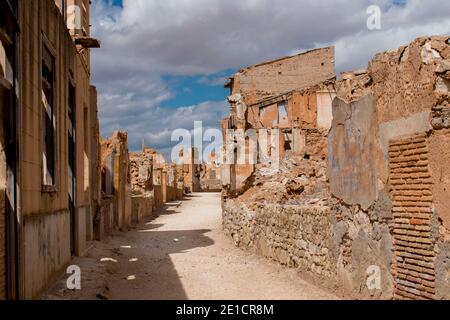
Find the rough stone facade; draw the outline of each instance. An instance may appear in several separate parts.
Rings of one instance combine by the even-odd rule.
[[[448,79],[450,51],[449,37],[420,38],[400,49],[379,54],[370,62],[367,70],[344,73],[336,85],[337,96],[333,101],[330,130],[325,133],[323,160],[306,157],[300,159],[292,152],[286,153],[279,171],[271,172],[258,165],[248,180],[247,189],[233,197],[225,190],[223,203],[225,232],[233,238],[237,245],[248,247],[276,261],[309,273],[329,285],[336,284],[354,298],[402,299],[448,299],[450,295],[450,244],[448,185],[450,180],[448,167],[450,140],[448,130],[449,84]],[[309,108],[304,105],[297,112],[307,115]],[[307,148],[318,139],[306,139],[305,144]]]
[[[251,151],[252,140],[247,137],[242,139],[232,134],[232,130],[242,130],[255,129],[257,136],[263,130],[278,129],[278,136],[270,132],[266,142],[257,141],[266,152],[268,159],[264,162],[277,162],[289,151],[315,157],[322,158],[326,156],[326,135],[331,125],[331,103],[336,94],[333,86],[335,78],[334,65],[334,48],[330,47],[311,51],[295,56],[267,62],[243,69],[232,77],[226,87],[230,88],[230,95],[228,99],[231,107],[230,117],[222,120],[221,126],[224,133],[224,145],[227,153],[241,146],[245,149],[244,154],[248,155]],[[231,164],[227,161],[221,171],[223,187],[231,195],[238,194],[246,190],[248,182],[255,170],[254,164],[249,161]],[[234,151],[234,160],[239,157],[238,151]]]

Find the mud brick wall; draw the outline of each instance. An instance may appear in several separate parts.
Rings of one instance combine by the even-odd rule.
[[[432,204],[433,200],[432,193],[432,181],[429,169],[429,153],[426,134],[418,134],[402,139],[391,141],[389,146],[391,194],[393,201],[394,229],[393,233],[394,241],[394,252],[395,260],[393,264],[393,273],[395,277],[395,298],[405,298],[418,299],[422,298],[429,299],[435,299],[435,273],[434,266],[435,258],[434,243],[432,235],[432,223],[433,213]]]
[[[234,79],[233,94],[240,92],[245,96],[246,104],[251,105],[266,98],[276,96],[294,90],[301,88],[306,88],[317,84],[335,77],[334,66],[334,47],[327,47],[306,52],[292,57],[288,57],[273,61],[266,62],[253,66],[244,69],[235,74]]]

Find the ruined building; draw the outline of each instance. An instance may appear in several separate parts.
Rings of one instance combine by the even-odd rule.
[[[221,175],[222,172],[220,158],[219,160],[219,155],[213,152],[213,153],[209,154],[208,158],[204,163],[200,165],[200,188],[202,192],[221,192],[222,188],[222,184]]]
[[[180,158],[182,162],[181,165],[183,169],[184,193],[190,193],[197,192],[201,191],[200,178],[201,174],[201,170],[198,149],[196,148],[191,148],[189,151],[181,150],[180,154]]]
[[[99,241],[106,235],[111,234],[114,228],[121,230],[131,225],[131,211],[132,207],[131,198],[132,197],[130,167],[130,160],[128,148],[128,136],[126,132],[122,132],[116,131],[110,138],[101,140],[101,158],[102,196],[101,209],[95,218],[96,224],[96,236]]]
[[[224,229],[237,245],[249,248],[266,257],[309,274],[322,284],[339,288],[355,298],[410,299],[450,299],[450,245],[449,164],[450,56],[449,36],[418,39],[396,50],[377,54],[366,70],[344,73],[336,83],[325,82],[320,85],[319,93],[325,85],[333,99],[331,111],[328,97],[325,117],[318,117],[320,111],[310,113],[309,103],[299,104],[290,109],[281,104],[283,111],[260,124],[267,127],[273,118],[278,121],[299,114],[298,127],[306,138],[297,146],[288,145],[288,152],[284,153],[277,170],[268,170],[263,162],[243,173],[237,168],[224,181]],[[254,126],[248,102],[245,107],[239,118],[233,105],[236,98],[231,97],[232,115],[226,122],[242,122],[241,126]],[[233,179],[244,188],[231,194],[229,185]],[[277,114],[274,107],[269,114]],[[264,119],[268,110],[262,110]],[[311,92],[302,88],[299,92]]]
[[[135,224],[142,222],[145,217],[152,216],[154,204],[153,166],[153,155],[145,149],[141,152],[130,153],[131,184],[132,190],[132,223]]]
[[[165,203],[183,199],[185,183],[182,166],[166,163],[163,155],[154,149],[143,146],[142,151],[130,153],[128,147],[128,133],[121,131],[115,131],[111,137],[101,140],[101,198],[100,207],[94,219],[94,227],[96,239],[101,240],[112,235],[114,231],[125,231],[147,219],[154,218],[157,210],[163,207]]]
[[[334,64],[334,47],[329,47],[311,51],[297,55],[263,63],[243,69],[234,75],[225,86],[231,90],[229,100],[231,107],[231,113],[229,117],[222,120],[222,129],[224,133],[224,146],[234,143],[233,138],[226,135],[229,130],[243,130],[254,129],[257,135],[264,129],[279,129],[276,144],[282,148],[275,152],[282,157],[287,150],[311,156],[324,157],[323,151],[325,144],[326,131],[331,125],[331,102],[335,95],[333,83],[335,79]],[[255,166],[246,159],[245,163],[237,163],[238,159],[237,149],[234,151],[233,161],[223,166],[222,181],[230,194],[245,188],[245,183],[254,172]],[[270,155],[275,143],[266,143],[266,153]],[[251,143],[247,136],[244,142],[247,154]],[[268,141],[275,142],[273,137],[268,137]],[[260,140],[259,145],[265,145]]]
[[[0,95],[1,120],[0,141],[1,145],[0,166],[1,200],[0,213],[0,298],[33,298],[39,295],[55,277],[65,270],[72,256],[83,254],[86,249],[86,243],[93,239],[93,215],[99,199],[98,176],[95,170],[98,166],[98,143],[91,138],[98,136],[96,89],[90,85],[90,48],[99,46],[99,42],[89,37],[89,0],[68,1],[40,0],[31,1],[3,0],[0,4]],[[75,17],[81,19],[73,24],[68,11],[69,5],[80,10]]]

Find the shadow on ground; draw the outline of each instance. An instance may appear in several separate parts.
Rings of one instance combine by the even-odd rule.
[[[41,298],[47,300],[73,299],[80,300],[107,299],[116,300],[184,300],[188,299],[179,275],[169,255],[176,254],[183,254],[190,250],[214,245],[214,241],[206,235],[212,230],[179,230],[173,231],[161,230],[165,225],[152,219],[145,222],[128,232],[117,232],[105,242],[96,242],[85,257],[75,257],[71,264],[80,266],[82,273],[82,290],[67,290],[66,283],[69,275],[63,275],[55,285]],[[157,216],[175,215],[181,213],[176,206],[166,206],[157,211]],[[108,261],[100,261],[105,258]]]

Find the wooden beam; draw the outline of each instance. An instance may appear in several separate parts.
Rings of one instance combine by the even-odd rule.
[[[94,38],[88,37],[76,37],[75,40],[75,44],[78,45],[82,46],[84,48],[100,48],[100,41]]]

